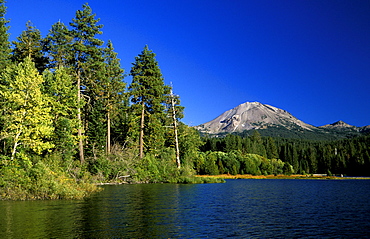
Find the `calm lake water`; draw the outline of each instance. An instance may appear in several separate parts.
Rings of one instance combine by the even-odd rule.
[[[206,184],[188,185],[166,184],[151,184],[104,186],[104,191],[88,199],[79,201],[62,200],[50,201],[0,201],[0,238],[208,238],[357,238],[370,238],[370,180],[289,180],[246,179],[242,180],[228,180],[223,184]]]

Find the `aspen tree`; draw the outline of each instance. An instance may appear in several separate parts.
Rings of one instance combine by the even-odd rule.
[[[54,145],[48,140],[53,133],[51,109],[50,104],[51,99],[42,92],[43,77],[38,72],[34,64],[28,56],[24,62],[19,63],[17,67],[9,67],[3,76],[9,84],[1,86],[0,94],[6,104],[3,114],[4,125],[1,134],[1,139],[6,139],[12,144],[10,155],[12,160],[16,156],[19,145],[26,149],[30,149],[36,153],[40,154],[45,150],[51,149]]]

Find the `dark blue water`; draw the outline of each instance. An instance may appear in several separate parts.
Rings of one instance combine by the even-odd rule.
[[[60,200],[56,201],[0,202],[0,238],[208,238],[348,238],[370,238],[370,180],[229,180],[224,184],[204,184],[192,185],[158,184],[106,186],[104,191],[88,199],[80,201],[70,201]]]

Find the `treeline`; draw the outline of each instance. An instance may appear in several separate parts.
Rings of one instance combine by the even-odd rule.
[[[318,173],[323,174],[339,174],[355,176],[370,176],[370,135],[361,136],[350,139],[345,139],[333,141],[320,141],[297,139],[292,139],[265,137],[262,137],[257,130],[250,136],[242,137],[237,135],[229,134],[223,138],[211,137],[204,137],[204,145],[200,147],[204,153],[215,152],[222,152],[228,154],[234,154],[245,155],[256,154],[261,156],[266,159],[280,159],[284,164],[283,173],[314,174]],[[234,160],[237,169],[243,160]],[[219,171],[224,166],[216,163]],[[238,173],[243,173],[240,169]]]
[[[110,40],[105,44],[99,37],[102,33],[102,27],[89,5],[85,3],[68,25],[60,21],[52,25],[46,37],[42,37],[41,33],[31,22],[27,22],[26,28],[14,42],[9,42],[9,21],[5,18],[6,8],[4,0],[0,0],[0,144],[0,199],[61,198],[79,198],[97,190],[90,182],[101,182],[127,180],[137,182],[174,182],[189,181],[187,177],[194,174],[192,159],[198,155],[198,149],[202,142],[197,131],[180,122],[183,112],[179,97],[173,94],[170,86],[166,85],[154,53],[146,45],[140,54],[134,59],[129,74],[132,78],[131,84],[127,85],[124,80],[127,75],[122,68],[119,59]]]
[[[238,150],[228,151],[230,152],[214,151],[209,151],[202,153],[196,158],[194,163],[197,173],[201,175],[208,175],[229,174],[234,175],[241,174],[264,175],[275,175],[284,174],[289,175],[293,173],[292,167],[287,163],[282,162],[280,159],[268,159],[260,155],[251,153],[243,153]]]

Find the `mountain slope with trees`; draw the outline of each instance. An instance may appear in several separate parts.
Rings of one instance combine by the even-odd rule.
[[[302,174],[337,174],[363,176],[370,176],[370,138],[368,126],[358,127],[347,124],[342,121],[319,127],[312,126],[300,121],[284,110],[256,102],[248,102],[222,114],[214,120],[196,127],[202,133],[205,144],[201,146],[201,151],[211,159],[205,165],[211,169],[198,168],[198,173],[225,173],[274,174],[278,173],[289,174],[295,173]],[[259,155],[264,159],[251,161],[254,166],[245,167],[243,162],[252,155]],[[231,164],[224,161],[230,158],[237,159]],[[271,161],[274,159],[279,161]]]

